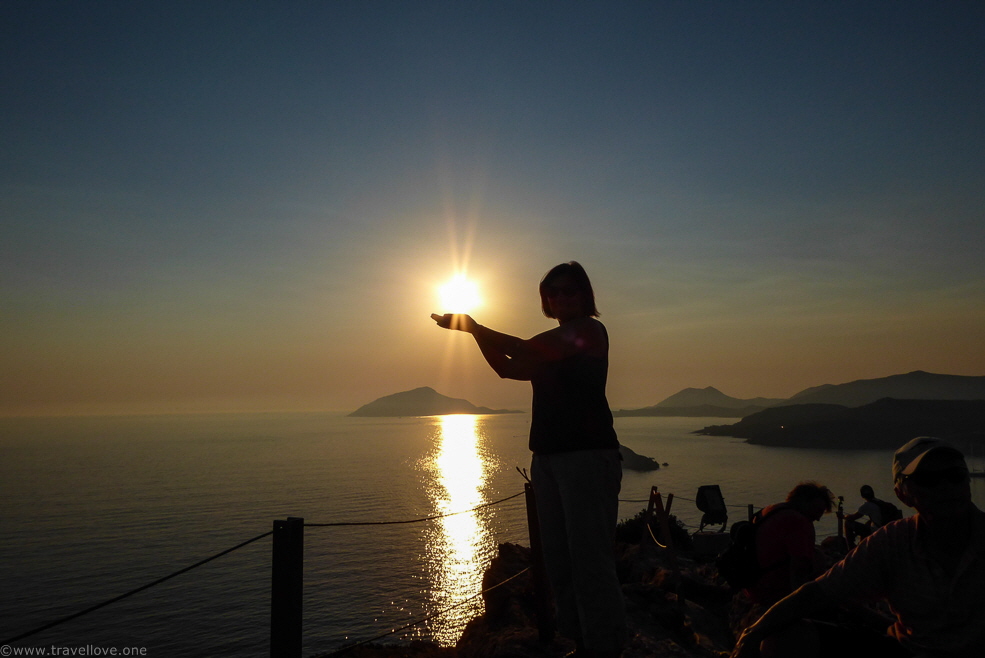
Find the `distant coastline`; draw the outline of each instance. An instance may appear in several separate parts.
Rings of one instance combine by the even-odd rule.
[[[700,405],[684,407],[663,407],[657,405],[638,409],[621,409],[612,411],[613,417],[692,417],[721,418],[741,418],[763,410],[767,407],[755,406],[749,406],[738,408],[729,408],[712,405]]]
[[[674,417],[739,418],[737,423],[705,426],[695,434],[741,438],[752,444],[785,447],[848,449],[893,449],[915,436],[930,435],[946,438],[973,452],[985,451],[985,377],[961,376],[914,371],[905,374],[835,385],[827,384],[806,389],[788,399],[758,398],[745,399],[733,398],[712,387],[685,389],[650,407],[613,410],[613,417]],[[380,397],[348,414],[353,417],[412,417],[457,414],[517,414],[525,411],[478,406],[467,400],[443,395],[428,386]],[[653,464],[648,463],[639,465],[645,469]]]
[[[961,376],[914,371],[909,373],[865,380],[857,380],[841,384],[825,384],[808,388],[786,399],[760,397],[745,399],[731,397],[713,387],[684,389],[654,405],[635,409],[621,409],[613,411],[613,417],[702,417],[745,418],[769,409],[808,405],[831,405],[850,408],[862,407],[886,398],[902,400],[985,400],[985,376]]]

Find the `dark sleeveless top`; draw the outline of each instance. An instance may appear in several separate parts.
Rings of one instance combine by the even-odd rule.
[[[591,449],[618,449],[619,445],[613,426],[613,419],[605,394],[608,362],[606,358],[577,354],[564,359],[543,364],[531,380],[533,391],[532,416],[529,443],[530,450],[537,455]]]

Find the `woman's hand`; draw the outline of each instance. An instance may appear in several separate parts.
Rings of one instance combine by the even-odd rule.
[[[479,326],[468,314],[448,314],[440,315],[432,313],[430,317],[437,323],[437,325],[443,328],[461,331],[469,333],[474,333]]]

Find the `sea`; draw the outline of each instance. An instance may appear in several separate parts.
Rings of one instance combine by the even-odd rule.
[[[244,543],[243,547],[128,597],[15,642],[13,647],[73,649],[86,655],[205,656],[269,656],[272,541],[269,534],[275,520],[300,516],[308,526],[304,527],[303,656],[323,655],[371,638],[386,643],[423,639],[454,646],[467,622],[482,611],[482,574],[502,542],[529,544],[523,488],[530,457],[527,448],[528,414],[363,419],[328,413],[241,414],[0,419],[0,643],[115,598]],[[814,480],[829,486],[852,512],[859,505],[858,486],[870,483],[878,496],[891,498],[890,451],[790,449],[750,445],[739,439],[695,434],[700,428],[723,421],[715,418],[616,418],[616,428],[622,444],[663,464],[658,471],[624,473],[619,516],[629,519],[645,508],[653,486],[665,501],[673,494],[672,513],[694,531],[701,518],[694,499],[699,485],[719,484],[730,511],[730,521],[746,517],[748,505],[759,508],[780,500],[799,481]],[[818,538],[837,533],[831,514],[817,524]],[[985,500],[985,479],[974,479],[973,496],[980,508]]]

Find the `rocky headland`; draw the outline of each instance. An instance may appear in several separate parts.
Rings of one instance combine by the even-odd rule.
[[[637,453],[624,445],[620,445],[619,449],[623,460],[622,468],[635,471],[646,472],[660,469],[660,463],[654,459]]]
[[[979,451],[985,446],[985,400],[910,400],[886,398],[860,407],[849,407],[832,404],[808,404],[784,406],[767,409],[729,425],[714,425],[698,430],[697,434],[743,438],[750,443],[772,446],[838,449],[895,449],[915,436],[934,436],[947,439],[966,450]]]

